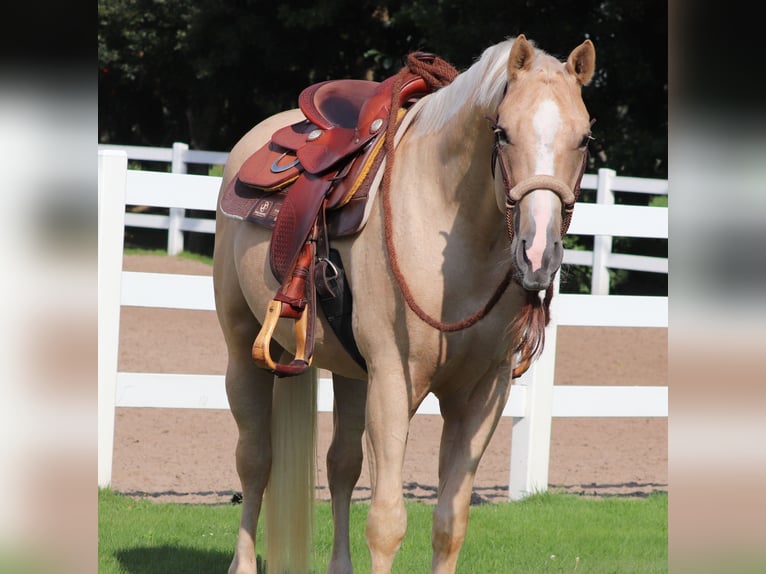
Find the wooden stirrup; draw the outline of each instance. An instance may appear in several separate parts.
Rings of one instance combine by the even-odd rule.
[[[296,353],[294,359],[288,364],[277,364],[270,355],[270,345],[274,331],[279,320],[283,314],[283,306],[290,307],[285,303],[275,300],[271,300],[268,305],[265,319],[261,330],[255,340],[252,350],[252,357],[258,366],[273,372],[278,376],[292,376],[304,373],[310,366],[314,356],[307,356],[307,335],[309,306],[305,307],[295,321],[294,330],[296,341]]]

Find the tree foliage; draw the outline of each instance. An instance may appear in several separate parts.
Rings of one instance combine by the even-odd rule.
[[[667,177],[667,4],[658,0],[630,2],[549,0],[540,3],[529,0],[419,0],[404,2],[396,0],[307,0],[275,3],[257,0],[98,0],[99,141],[141,145],[168,145],[174,141],[188,141],[195,148],[228,150],[253,124],[280,110],[295,106],[300,90],[312,82],[341,77],[382,79],[398,70],[407,52],[419,49],[435,52],[461,69],[468,67],[486,47],[521,32],[560,59],[586,38],[592,38],[597,48],[598,74],[584,96],[597,123],[594,129],[601,157],[594,157],[592,169],[605,165],[632,176]]]

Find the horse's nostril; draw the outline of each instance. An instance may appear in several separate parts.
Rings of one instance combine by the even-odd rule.
[[[526,265],[531,265],[531,262],[527,254],[527,244],[526,240],[521,240],[521,252],[523,259],[524,263],[528,264]]]

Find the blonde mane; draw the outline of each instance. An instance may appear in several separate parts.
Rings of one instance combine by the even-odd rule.
[[[484,110],[495,110],[501,102],[508,79],[507,72],[508,59],[514,39],[508,39],[486,49],[474,64],[455,78],[451,84],[431,94],[419,112],[417,121],[413,127],[415,137],[437,132],[442,129],[467,102],[473,102],[474,107]],[[545,66],[550,59],[562,66],[558,61],[539,49],[535,48],[535,66]]]
[[[473,101],[475,106],[482,108],[498,107],[507,81],[507,59],[514,40],[510,39],[485,49],[479,60],[458,76],[450,85],[431,94],[420,112],[415,128],[415,135],[423,135],[441,130],[464,105],[468,101]]]

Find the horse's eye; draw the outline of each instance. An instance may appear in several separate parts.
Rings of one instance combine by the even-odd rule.
[[[502,145],[507,145],[511,143],[510,138],[504,128],[499,126],[495,126],[494,130],[493,130],[496,136],[498,142]]]

